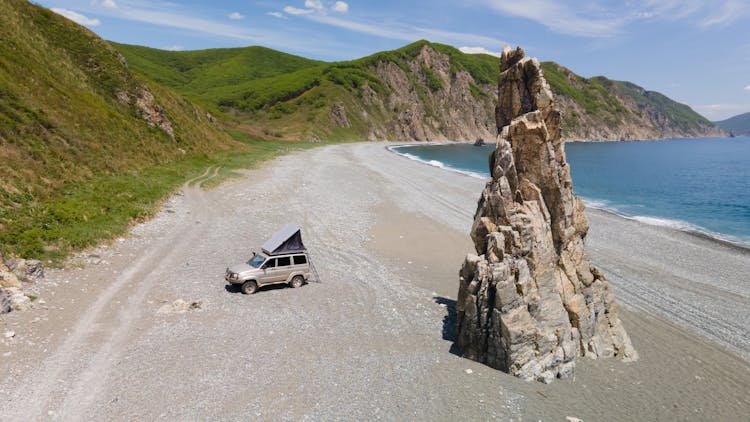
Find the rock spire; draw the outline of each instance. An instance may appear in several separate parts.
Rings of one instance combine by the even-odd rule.
[[[468,255],[460,271],[460,284],[457,302],[457,346],[464,356],[525,379],[547,382],[573,374],[576,357],[620,357],[626,360],[636,360],[637,355],[618,317],[617,306],[608,282],[600,271],[590,264],[584,245],[588,224],[581,199],[573,196],[572,182],[560,134],[561,116],[537,59],[526,57],[521,47],[514,50],[506,46],[502,53],[499,86],[499,99],[495,114],[499,133],[496,150],[489,156],[491,177],[479,199],[471,234],[477,253]]]

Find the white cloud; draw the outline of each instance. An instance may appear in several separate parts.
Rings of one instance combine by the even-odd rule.
[[[320,0],[306,0],[304,4],[306,8],[322,11],[324,10],[324,6]]]
[[[103,7],[111,9],[116,9],[119,7],[118,6],[114,0],[103,0],[101,3]]]
[[[270,16],[272,16],[281,19],[287,19],[287,18],[283,13],[276,11],[272,12],[270,12],[266,13]]]
[[[245,18],[246,17],[238,12],[234,12],[230,14],[229,17],[232,20],[241,20]]]
[[[117,13],[112,15],[119,18],[161,26],[190,30],[207,34],[237,39],[254,42],[258,42],[262,41],[262,37],[256,36],[250,33],[244,28],[233,25],[192,16],[180,14],[179,12],[172,9],[142,9],[126,8],[122,7]]]
[[[167,46],[163,48],[164,50],[171,51],[182,51],[185,49],[184,46],[180,45],[170,45],[172,46]]]
[[[750,91],[750,85],[748,85],[744,87],[744,90],[749,91]]]
[[[742,16],[750,14],[750,8],[747,3],[741,0],[739,1],[727,1],[712,9],[710,13],[700,22],[700,26],[704,27],[717,26],[727,26]]]
[[[395,23],[381,23],[373,24],[345,19],[323,14],[316,13],[305,16],[308,19],[324,24],[379,37],[400,40],[410,42],[416,41],[422,39],[450,44],[468,44],[503,45],[507,42],[490,37],[468,33],[447,31],[431,28],[424,28],[407,24]]]
[[[572,35],[590,37],[610,36],[616,34],[623,18],[619,17],[612,17],[592,15],[585,15],[584,11],[588,9],[577,4],[569,6],[564,0],[530,0],[522,1],[484,0],[490,7],[503,14],[529,19],[548,27],[555,32]]]
[[[52,8],[51,10],[56,13],[65,17],[81,25],[88,26],[97,26],[101,23],[99,19],[95,19],[89,18],[83,15],[73,11],[65,9],[59,8]]]
[[[329,10],[323,3],[321,0],[305,0],[304,5],[305,8],[299,8],[292,6],[287,6],[283,9],[287,14],[299,16],[317,13],[323,15],[327,14]],[[344,14],[349,11],[349,6],[347,2],[341,1],[337,1],[331,4],[330,5],[330,10],[337,13]]]
[[[691,25],[704,28],[715,26],[726,26],[745,16],[750,16],[750,2],[743,0],[717,0],[710,2],[702,0],[643,0],[638,2],[628,1],[589,0],[584,2],[568,0],[479,0],[484,4],[502,14],[531,20],[545,26],[555,33],[584,37],[609,37],[622,33],[630,23],[641,21],[683,21]]]
[[[176,28],[205,38],[207,36],[238,40],[244,45],[260,45],[278,49],[293,51],[298,54],[304,54],[339,60],[348,59],[361,53],[361,49],[343,41],[333,38],[310,37],[304,30],[297,28],[286,28],[282,31],[271,28],[255,28],[240,24],[225,17],[211,18],[193,8],[186,8],[173,0],[141,0],[117,1],[118,9],[101,8],[101,1],[79,0],[86,4],[81,12],[89,14],[97,13],[100,18],[110,18],[148,24],[166,28]]]
[[[331,10],[335,12],[344,14],[348,12],[349,8],[349,4],[343,1],[336,1],[331,8]]]
[[[501,56],[501,52],[499,52],[491,51],[483,47],[473,47],[466,46],[458,48],[460,51],[467,54],[486,54],[494,56],[499,57]]]
[[[302,9],[291,6],[287,6],[282,10],[288,14],[298,16],[311,14],[315,11],[311,9]]]
[[[429,28],[424,28],[408,24],[390,21],[389,23],[381,22],[372,23],[343,18],[328,14],[328,10],[320,0],[306,0],[304,4],[307,8],[302,9],[287,5],[284,10],[287,14],[301,17],[319,23],[369,35],[411,42],[423,39],[451,44],[504,45],[503,41],[490,37],[461,32],[455,32]],[[342,13],[344,9],[348,12],[348,4],[342,1],[331,4],[331,10]]]

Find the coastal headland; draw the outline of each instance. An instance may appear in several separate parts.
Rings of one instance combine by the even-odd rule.
[[[111,245],[73,257],[67,269],[52,269],[40,286],[44,303],[31,310],[3,315],[0,344],[0,413],[11,420],[150,419],[405,419],[428,420],[460,419],[595,420],[740,420],[750,413],[750,350],[748,326],[750,319],[750,252],[665,228],[653,227],[596,210],[587,210],[591,225],[586,245],[592,260],[609,279],[621,306],[620,315],[641,358],[636,363],[581,358],[574,378],[547,385],[525,381],[456,355],[453,347],[458,267],[472,245],[468,234],[483,181],[411,161],[388,151],[382,143],[329,146],[283,156],[208,191],[189,184],[154,217]],[[282,224],[298,223],[322,281],[298,289],[272,288],[247,296],[225,286],[224,268],[242,261]]]

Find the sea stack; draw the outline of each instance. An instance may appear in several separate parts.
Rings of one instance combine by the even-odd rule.
[[[495,113],[498,130],[497,147],[489,158],[491,177],[479,199],[471,234],[477,255],[469,254],[460,271],[460,284],[457,302],[457,345],[463,356],[527,380],[538,380],[546,383],[573,375],[576,357],[617,357],[627,360],[637,360],[637,354],[618,316],[618,307],[608,282],[600,271],[591,265],[583,242],[589,226],[581,199],[574,196],[572,182],[561,138],[561,115],[538,61],[527,57],[520,47],[515,50],[505,46],[501,57],[498,104]]]

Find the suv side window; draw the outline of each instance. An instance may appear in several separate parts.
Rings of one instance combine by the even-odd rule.
[[[277,265],[280,267],[287,266],[291,265],[291,257],[287,256],[288,257],[281,257],[277,258],[278,262]]]
[[[305,255],[297,255],[295,256],[294,257],[294,264],[297,265],[307,264],[307,259]]]
[[[273,259],[269,259],[263,266],[264,269],[273,268],[276,266],[276,258],[271,258]]]

